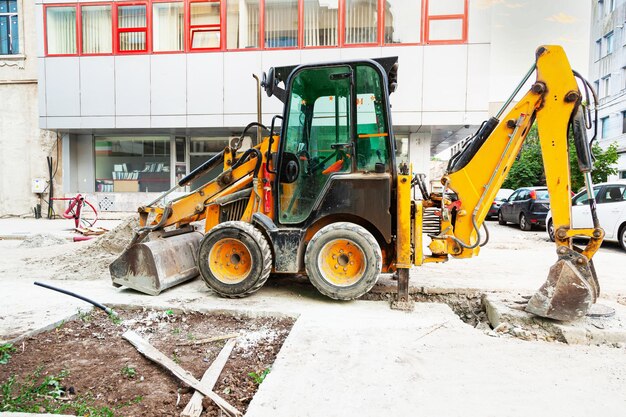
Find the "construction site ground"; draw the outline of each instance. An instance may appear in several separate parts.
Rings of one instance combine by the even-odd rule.
[[[581,330],[578,339],[564,340],[558,330],[550,330],[544,322],[523,316],[519,322],[505,315],[521,311],[515,304],[540,286],[557,256],[544,231],[523,232],[516,228],[489,222],[492,239],[477,258],[415,268],[411,273],[411,292],[417,301],[412,312],[390,310],[388,301],[396,283],[384,276],[365,301],[337,302],[322,297],[302,278],[272,278],[255,296],[233,301],[214,296],[199,278],[153,297],[124,289],[113,288],[100,269],[110,255],[89,256],[89,242],[67,243],[68,221],[0,220],[0,274],[3,288],[0,303],[0,340],[8,340],[54,326],[88,306],[84,302],[32,285],[36,279],[74,291],[108,305],[208,312],[253,318],[268,317],[296,319],[270,371],[247,408],[246,416],[409,416],[422,415],[471,416],[514,416],[530,414],[557,416],[621,416],[626,408],[626,340],[621,338],[626,317],[626,254],[615,244],[605,243],[594,259],[604,296],[600,303],[616,308],[616,317],[572,323]],[[589,326],[613,334],[612,338],[586,337]],[[502,321],[493,328],[488,324],[489,313]],[[20,239],[1,239],[17,231],[24,232]],[[42,239],[50,246],[37,246]],[[151,410],[144,415],[161,415]],[[53,245],[54,237],[64,239]],[[36,238],[43,231],[49,235]]]

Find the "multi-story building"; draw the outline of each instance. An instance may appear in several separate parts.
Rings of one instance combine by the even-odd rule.
[[[413,162],[414,170],[428,173],[429,156],[455,143],[475,130],[506,97],[533,60],[535,47],[543,43],[564,43],[573,63],[588,63],[588,26],[590,5],[562,0],[521,5],[509,0],[208,0],[54,1],[36,0],[39,52],[39,121],[41,128],[57,132],[62,136],[64,192],[94,193],[101,209],[132,210],[151,193],[166,190],[179,178],[219,150],[248,123],[257,119],[256,88],[254,77],[274,66],[355,58],[399,57],[399,85],[391,100],[398,157]],[[282,109],[279,100],[263,96],[262,121],[267,124]]]
[[[626,0],[593,0],[593,7],[591,29],[590,75],[599,99],[598,117],[599,121],[598,132],[598,143],[605,148],[612,143],[617,143],[619,155],[617,178],[626,178],[626,27]]]
[[[37,69],[38,61],[34,3],[26,0],[0,0],[0,216],[32,214],[34,206],[42,202],[44,215],[47,210],[44,201],[36,194],[32,192],[31,183],[32,178],[48,178],[47,156],[56,153],[56,132],[40,131],[39,126],[37,104]]]

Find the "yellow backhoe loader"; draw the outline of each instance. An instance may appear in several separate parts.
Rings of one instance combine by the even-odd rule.
[[[242,152],[240,141],[204,163],[152,203],[138,209],[141,227],[124,253],[110,267],[113,284],[153,294],[199,274],[212,290],[223,297],[244,297],[257,291],[272,274],[305,274],[321,293],[338,301],[359,298],[373,287],[381,272],[396,273],[398,284],[396,307],[408,306],[409,268],[423,264],[476,256],[489,237],[483,222],[533,122],[537,121],[554,224],[558,260],[550,271],[546,282],[529,301],[527,310],[540,316],[568,321],[585,315],[600,293],[592,259],[605,236],[596,219],[590,172],[592,165],[587,129],[591,127],[591,113],[582,101],[590,101],[590,86],[572,70],[561,46],[542,46],[537,50],[534,64],[497,116],[485,121],[466,146],[450,160],[441,193],[428,193],[421,176],[413,176],[407,164],[396,165],[389,96],[397,87],[397,58],[388,58],[271,68],[261,84],[269,96],[274,95],[284,103],[283,115],[274,117],[270,129],[254,121],[240,135],[255,127],[265,129],[269,134],[257,145]],[[568,127],[572,126],[581,169],[585,176],[595,228],[578,230],[571,227]],[[224,168],[216,178],[191,192],[165,203],[165,196],[218,166]],[[430,236],[430,255],[423,252],[424,209],[435,207],[439,214],[437,231]],[[537,77],[530,90],[503,116],[510,103],[534,72]],[[572,239],[578,235],[590,239],[584,250],[573,246]],[[195,231],[192,223],[204,220],[204,233]],[[454,191],[459,198],[451,202],[448,191]],[[279,133],[274,129],[276,119],[281,120]],[[584,98],[576,78],[580,79]]]

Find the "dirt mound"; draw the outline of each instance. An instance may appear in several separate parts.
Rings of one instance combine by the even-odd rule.
[[[110,263],[114,261],[125,248],[133,237],[134,230],[139,227],[138,217],[133,216],[126,219],[116,227],[103,235],[85,244],[80,248],[73,252],[53,258],[51,262],[56,271],[51,278],[60,280],[93,279],[110,279],[109,268]]]
[[[37,234],[28,237],[20,243],[19,248],[35,248],[44,247],[63,244],[70,243],[67,239],[57,236],[50,234]]]

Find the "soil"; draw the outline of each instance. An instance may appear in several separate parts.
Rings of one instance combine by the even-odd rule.
[[[189,346],[178,344],[196,340],[234,333],[240,335],[213,391],[242,412],[246,410],[258,387],[254,379],[249,373],[254,372],[258,375],[271,367],[295,320],[289,318],[250,318],[227,315],[212,315],[195,312],[140,310],[119,312],[123,322],[115,322],[99,309],[68,322],[53,330],[28,338],[17,344],[8,364],[0,366],[0,383],[4,383],[11,375],[17,375],[18,381],[23,381],[40,368],[42,378],[65,371],[70,373],[62,380],[63,392],[60,401],[86,400],[95,407],[108,407],[118,415],[129,416],[179,416],[194,392],[164,369],[139,354],[132,345],[121,337],[124,331],[131,329],[138,333],[163,353],[176,361],[199,380],[225,344],[226,340]],[[219,408],[205,398],[203,416],[219,416]]]

